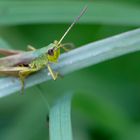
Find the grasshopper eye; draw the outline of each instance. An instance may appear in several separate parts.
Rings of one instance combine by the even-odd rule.
[[[49,49],[48,52],[49,55],[53,56],[54,54],[54,50],[53,49]]]

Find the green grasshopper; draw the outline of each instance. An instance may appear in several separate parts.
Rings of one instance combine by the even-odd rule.
[[[51,76],[54,80],[56,80],[59,74],[58,72],[54,72],[51,67],[50,65],[51,63],[55,63],[57,62],[60,55],[60,48],[65,49],[63,50],[67,51],[67,49],[64,44],[61,43],[64,38],[70,30],[74,25],[80,18],[85,12],[87,8],[87,5],[81,12],[80,14],[73,22],[66,31],[59,41],[55,41],[47,46],[36,50],[34,47],[30,46],[29,47],[30,51],[26,52],[19,51],[9,50],[0,49],[0,53],[5,55],[9,55],[9,56],[1,58],[0,61],[0,75],[6,75],[18,77],[20,78],[22,88],[21,86],[22,92],[24,89],[24,84],[25,78],[29,76],[29,75],[38,71],[46,67],[46,65]]]

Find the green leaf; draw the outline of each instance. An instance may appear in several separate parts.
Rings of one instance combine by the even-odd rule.
[[[83,68],[91,66],[116,57],[130,53],[135,52],[140,50],[140,29],[136,29],[136,30],[131,31],[112,37],[99,41],[88,44],[64,54],[62,54],[59,60],[59,63],[57,64],[52,65],[52,67],[55,71],[59,71],[62,75],[66,75],[67,74]],[[0,81],[0,97],[3,97],[10,94],[15,92],[21,90],[21,84],[18,78],[9,77],[11,78],[1,78]],[[25,88],[38,84],[42,82],[50,80],[52,78],[48,75],[48,71],[47,68],[46,68],[41,71],[36,73],[37,74],[32,75],[25,80]]]
[[[50,113],[50,119],[49,123],[50,129],[50,140],[72,140],[72,135],[71,118],[71,104],[72,94],[67,94],[69,95],[66,95],[58,100],[55,105],[51,108]]]
[[[97,23],[108,24],[112,24],[119,25],[117,24],[126,25],[130,25],[139,26],[140,24],[140,17],[139,19],[140,12],[140,8],[137,6],[130,4],[132,5],[125,3],[123,4],[118,2],[96,1],[96,0],[92,2],[82,1],[66,1],[62,0],[64,1],[1,1],[0,4],[0,25],[15,25],[19,24],[40,23],[67,23],[72,22],[73,18],[77,16],[80,12],[83,6],[85,5],[89,5],[88,11],[87,11],[86,15],[84,15],[80,21],[80,22],[85,23]]]

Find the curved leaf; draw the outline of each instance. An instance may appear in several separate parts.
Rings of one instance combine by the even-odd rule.
[[[72,94],[67,94],[69,95],[66,95],[58,100],[55,105],[51,108],[50,113],[50,119],[49,123],[50,129],[50,140],[72,140],[72,136],[71,119],[71,104]]]
[[[99,41],[88,44],[64,54],[62,54],[59,60],[59,63],[57,64],[52,65],[52,67],[55,71],[59,71],[62,75],[65,75],[74,71],[105,61],[122,55],[138,51],[140,50],[140,29],[136,29],[136,30],[131,31],[112,37]],[[21,90],[21,85],[20,81],[16,78],[11,77],[9,78],[1,78],[0,81],[0,97],[3,97],[17,91]],[[48,72],[47,68],[45,68],[45,69],[27,78],[25,82],[25,88],[28,87],[38,84],[42,82],[50,80],[51,78]]]

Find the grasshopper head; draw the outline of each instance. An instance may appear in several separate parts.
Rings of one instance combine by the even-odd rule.
[[[60,54],[60,50],[61,44],[58,44],[58,41],[54,41],[53,46],[54,44],[54,47],[50,48],[47,53],[48,54],[48,58],[49,62],[55,62],[53,63],[57,62]]]
[[[60,54],[60,48],[64,48],[62,47],[63,45],[61,43],[62,41],[68,33],[70,30],[74,25],[80,18],[85,12],[87,10],[87,6],[85,6],[83,10],[82,10],[80,14],[73,22],[66,31],[59,41],[54,41],[53,46],[53,47],[48,50],[47,55],[49,61],[52,62],[57,62],[58,58]]]

